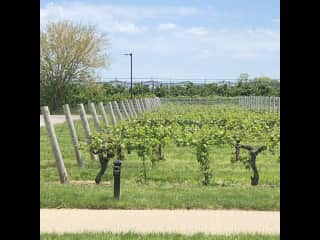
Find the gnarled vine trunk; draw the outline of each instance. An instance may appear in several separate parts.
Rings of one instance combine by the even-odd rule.
[[[249,158],[250,165],[253,171],[253,176],[251,176],[251,185],[256,186],[254,185],[258,185],[259,179],[259,174],[256,165],[256,158],[259,153],[265,150],[266,150],[266,146],[262,146],[257,149],[256,150],[253,146],[245,145],[241,145],[240,143],[239,148],[242,148],[248,150],[250,155],[250,160]]]
[[[102,153],[100,153],[98,154],[101,167],[100,170],[95,179],[96,184],[99,184],[101,181],[101,179],[105,172],[107,168],[109,160],[109,158],[105,157],[104,157]]]
[[[165,160],[163,149],[163,147],[160,143],[158,146],[158,150],[157,148],[158,152],[159,160]]]
[[[235,161],[239,161],[240,157],[240,141],[236,141],[235,148]]]

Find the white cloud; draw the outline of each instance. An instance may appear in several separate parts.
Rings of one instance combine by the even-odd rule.
[[[200,11],[196,8],[178,7],[169,6],[165,7],[139,7],[131,5],[92,4],[88,4],[76,2],[52,3],[52,2],[40,8],[40,23],[44,24],[49,21],[65,20],[69,20],[77,22],[94,24],[106,31],[109,32],[134,33],[141,32],[148,30],[148,26],[142,25],[141,22],[148,19],[157,18],[163,16],[172,18],[190,16],[198,13]],[[162,28],[172,29],[176,26],[170,22],[169,25],[159,26]]]
[[[165,23],[163,24],[159,24],[159,29],[162,30],[168,30],[175,29],[176,28],[176,24],[172,23]]]
[[[196,35],[207,35],[209,33],[207,29],[203,27],[193,27],[191,28],[186,30],[187,33],[190,33]]]
[[[130,23],[115,23],[115,24],[108,29],[108,30],[112,32],[129,33],[138,33],[143,32],[149,29],[147,28],[149,27],[141,26],[137,26],[136,24]]]
[[[124,18],[117,17],[117,11],[113,12],[109,6],[104,6],[100,8],[99,6],[93,6],[73,3],[72,6],[52,4],[49,4],[44,8],[40,10],[40,22],[43,24],[49,21],[68,20],[76,22],[88,23],[96,25],[101,29],[109,33],[136,33],[146,31],[148,28],[145,26],[139,26],[128,19]]]

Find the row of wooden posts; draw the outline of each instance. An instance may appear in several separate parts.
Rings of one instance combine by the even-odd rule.
[[[107,108],[111,118],[111,122],[107,117],[105,107],[102,102],[98,103],[99,110],[102,116],[103,121],[106,126],[117,124],[116,113],[119,121],[126,120],[130,121],[135,118],[139,117],[139,115],[146,111],[152,111],[161,105],[160,98],[156,97],[154,98],[138,98],[120,101],[115,101],[107,103]],[[53,152],[55,158],[61,184],[62,183],[68,183],[69,181],[61,152],[53,125],[51,121],[49,109],[47,106],[43,106],[41,109]],[[79,148],[80,145],[71,114],[70,109],[68,104],[63,105],[66,121],[69,129],[76,158],[79,167],[83,167],[84,165],[83,157]],[[85,133],[86,140],[90,145],[91,137],[91,131],[84,106],[83,104],[79,104],[79,112],[82,125]],[[95,104],[93,102],[89,102],[88,107],[93,119],[95,128],[98,132],[102,131],[100,120],[96,110]],[[96,156],[91,153],[91,158],[96,160]]]
[[[255,110],[259,112],[264,112],[268,111],[269,112],[280,113],[280,97],[270,96],[242,96],[238,97],[238,103],[239,105],[250,109],[251,110]]]

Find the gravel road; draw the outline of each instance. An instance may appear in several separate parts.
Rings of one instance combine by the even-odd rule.
[[[234,210],[100,210],[78,209],[40,209],[40,232],[55,232],[59,233],[66,232],[84,232],[88,231],[93,232],[105,231],[116,232],[126,232],[131,231],[140,233],[161,232],[173,232],[187,234],[193,234],[199,232],[211,234],[259,233],[272,234],[279,234],[280,230],[280,212],[274,211],[256,211]]]

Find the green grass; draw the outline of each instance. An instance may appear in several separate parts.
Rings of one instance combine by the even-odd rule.
[[[112,233],[81,233],[77,234],[41,234],[40,236],[42,240],[84,240],[88,239],[95,240],[107,240],[105,239],[112,240],[163,240],[161,239],[170,240],[276,240],[280,239],[280,235],[272,235],[250,234],[226,235],[214,235],[196,234],[192,235],[170,234],[163,234],[159,233],[153,234],[147,234],[125,233],[114,234]]]
[[[168,183],[151,183],[147,185],[143,185],[128,181],[123,181],[121,187],[121,201],[113,200],[113,186],[108,186],[102,185],[98,186],[92,185],[62,185],[58,183],[47,183],[41,185],[41,199],[40,208],[81,208],[104,209],[112,208],[123,209],[149,209],[153,208],[164,209],[176,209],[180,208],[189,209],[198,209],[202,208],[211,209],[246,209],[275,210],[279,210],[279,189],[275,189],[261,186],[256,187],[244,186],[229,187],[213,186],[206,187],[202,186],[178,186]]]
[[[201,176],[195,154],[195,149],[191,147],[178,147],[171,145],[167,146],[165,150],[166,160],[157,162],[156,166],[152,168],[149,162],[148,185],[137,183],[142,162],[135,153],[128,156],[123,163],[121,174],[121,201],[113,201],[112,168],[111,161],[102,182],[109,181],[110,185],[63,185],[59,184],[59,178],[45,127],[41,128],[40,133],[40,198],[42,208],[121,208],[128,209],[161,208],[204,208],[217,209],[226,208],[272,210],[279,210],[280,194],[280,165],[277,160],[279,153],[273,155],[268,152],[263,152],[258,156],[257,161],[260,177],[259,186],[250,186],[251,171],[245,169],[242,163],[230,163],[232,149],[228,147],[210,148],[211,168],[213,172],[213,183],[208,187],[201,186]],[[89,180],[94,181],[95,177],[99,170],[99,165],[98,161],[91,160],[88,153],[83,153],[86,166],[82,169],[78,168],[66,124],[60,124],[55,127],[65,164],[70,180]],[[80,122],[74,122],[80,140],[84,141],[84,133]],[[90,121],[91,129],[95,129],[91,120]]]

